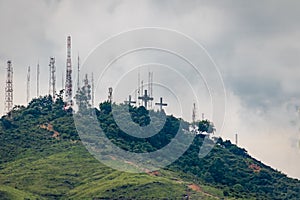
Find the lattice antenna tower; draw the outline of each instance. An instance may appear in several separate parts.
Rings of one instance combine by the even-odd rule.
[[[150,88],[149,93],[150,97],[153,97],[153,72],[150,72]],[[152,101],[150,101],[150,107],[152,107]]]
[[[67,39],[67,53],[66,70],[66,75],[65,92],[65,96],[66,106],[73,106],[72,95],[72,71],[71,54],[71,36],[68,36]]]
[[[55,98],[56,90],[55,86],[56,82],[56,77],[55,70],[56,72],[55,65],[55,59],[54,57],[50,57],[49,70],[49,75],[50,73],[49,80],[49,95],[51,95],[54,100]]]
[[[145,95],[144,94],[144,83],[142,79],[141,84],[141,96]]]
[[[196,105],[197,104],[193,103],[192,119],[192,124],[194,129],[196,129]]]
[[[149,97],[153,97],[153,72],[150,72],[149,70],[148,75],[148,85]],[[152,108],[152,101],[149,102],[149,107]]]
[[[110,87],[107,89],[109,90],[108,93],[108,102],[112,103],[113,95],[112,97],[113,93],[113,89],[114,88]]]
[[[80,91],[80,59],[78,54],[77,61],[77,90]]]
[[[36,87],[37,91],[36,90],[37,94],[36,92],[37,97],[39,97],[39,81],[40,71],[39,60],[38,62],[37,67],[36,71],[37,70],[36,74],[37,88]]]
[[[9,59],[7,62],[7,75],[6,79],[5,94],[5,111],[7,112],[11,111],[11,110],[13,106],[13,70],[12,63]]]
[[[28,104],[30,100],[30,66],[28,66],[27,75],[27,100],[26,98]]]
[[[88,75],[87,73],[85,76],[84,82],[83,80],[84,84],[84,92],[86,96],[88,101],[92,100],[91,99],[91,85],[89,84]]]
[[[151,83],[151,73],[149,70],[148,75],[148,86],[147,84],[148,87],[149,97],[151,97],[151,90],[150,92],[151,88],[151,85],[150,87]],[[149,104],[149,108],[151,108],[152,107],[151,102],[150,100]]]
[[[64,85],[65,81],[64,80],[64,72],[62,72],[61,82],[63,91],[65,87]]]
[[[91,96],[92,100],[92,107],[94,107],[94,91],[95,93],[94,88],[94,76],[92,72],[91,77],[91,88],[92,92]]]
[[[141,90],[140,86],[141,88],[140,83],[141,83],[140,80],[140,72],[138,72],[138,86],[137,95],[136,99],[137,99],[137,97],[141,96],[141,91],[140,93]],[[137,100],[138,102],[138,106],[140,106],[141,102],[140,100]]]

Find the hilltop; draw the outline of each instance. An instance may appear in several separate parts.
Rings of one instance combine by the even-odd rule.
[[[82,143],[75,127],[71,109],[63,110],[64,104],[60,95],[54,103],[51,96],[45,96],[31,101],[27,107],[17,105],[8,115],[1,118],[0,129],[0,199],[188,199],[300,199],[300,181],[288,177],[284,174],[251,157],[245,149],[240,148],[228,141],[224,141],[220,138],[212,138],[210,144],[215,146],[206,157],[202,158],[198,156],[199,149],[203,142],[204,135],[200,134],[196,136],[187,151],[175,162],[168,166],[157,171],[144,173],[129,173],[117,171],[106,166],[93,157],[86,149]],[[166,121],[164,127],[157,135],[143,139],[130,136],[120,130],[113,119],[110,102],[102,102],[98,108],[84,110],[95,112],[101,126],[110,140],[123,149],[133,152],[150,152],[161,148],[170,142],[175,137],[180,121],[187,130],[189,124],[173,116],[166,116]],[[149,112],[143,107],[129,107],[134,122],[142,126],[149,123]],[[125,161],[117,160],[121,164]]]

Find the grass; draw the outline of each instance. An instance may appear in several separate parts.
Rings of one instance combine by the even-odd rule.
[[[92,156],[88,152],[80,142],[74,125],[72,116],[62,110],[63,104],[62,99],[53,104],[50,96],[33,101],[30,107],[19,109],[13,112],[13,120],[4,117],[0,118],[0,199],[107,199],[183,199],[184,195],[189,195],[190,199],[225,199],[224,194],[233,198],[243,198],[247,199],[260,197],[262,199],[299,199],[300,182],[289,178],[275,170],[252,158],[247,154],[246,150],[238,148],[229,141],[224,141],[219,138],[218,143],[203,160],[198,157],[199,147],[202,143],[203,139],[202,135],[198,135],[188,150],[181,158],[165,169],[161,169],[158,173],[147,174],[143,173],[135,174],[116,171],[102,164]],[[169,141],[174,135],[178,120],[170,116],[165,131],[146,142],[125,135],[115,126],[110,114],[108,114],[110,105],[102,104],[100,119],[102,125],[109,128],[110,139],[122,148],[129,150],[149,150],[161,147],[161,143]],[[116,167],[121,166],[132,170],[137,165],[119,158],[106,159],[106,161]],[[51,138],[53,131],[47,131],[39,126],[48,122],[53,125],[54,130],[60,133],[60,140]],[[251,164],[258,165],[262,170],[256,174],[249,166]],[[142,122],[145,118],[144,112],[140,110],[136,112]],[[85,126],[87,133],[93,132],[94,126],[89,125]]]
[[[26,152],[27,156],[22,156],[17,160],[1,165],[0,180],[2,199],[22,199],[26,198],[33,199],[39,198],[50,199],[160,199],[164,198],[169,199],[182,199],[186,194],[190,194],[193,199],[213,199],[206,195],[207,191],[196,192],[191,190],[186,186],[191,183],[184,180],[175,172],[163,170],[157,175],[150,175],[145,173],[137,174],[121,172],[112,169],[102,164],[89,154],[85,148],[79,144],[61,143],[59,144],[54,144],[47,149],[41,152]]]
[[[0,185],[0,199],[3,200],[7,200],[11,199],[18,200],[35,199],[40,199],[39,196],[34,195],[28,192],[25,192],[14,188],[9,186],[4,185]]]

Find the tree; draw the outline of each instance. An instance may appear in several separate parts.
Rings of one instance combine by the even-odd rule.
[[[85,85],[79,90],[77,90],[77,92],[75,96],[76,103],[78,107],[79,112],[81,112],[85,111],[89,108],[91,108],[90,99],[91,101],[91,92],[90,85]]]
[[[100,103],[99,108],[100,110],[103,114],[108,115],[110,112],[111,114],[112,108],[111,107],[111,103],[107,101],[106,101],[102,103]]]
[[[225,163],[220,157],[216,157],[212,162],[212,166],[211,164],[209,171],[211,174],[211,175],[217,184],[218,183],[222,183],[223,179],[224,179],[225,169],[226,171],[225,167]]]
[[[199,127],[198,129],[201,133],[205,132],[209,133],[213,133],[215,131],[215,127],[213,123],[207,120],[202,120],[201,122],[200,120],[198,127]]]

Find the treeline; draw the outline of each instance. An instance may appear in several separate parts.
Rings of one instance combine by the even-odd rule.
[[[205,144],[214,146],[210,153],[203,158],[199,158],[199,150],[202,145],[205,135],[200,134],[195,137],[193,142],[186,152],[175,162],[166,168],[170,170],[189,174],[194,176],[196,181],[223,189],[224,196],[239,198],[274,199],[300,199],[300,181],[289,178],[285,175],[275,170],[252,158],[245,149],[240,148],[228,141],[224,141],[220,138],[213,138]],[[64,141],[76,141],[80,142],[80,138],[76,131],[72,115],[74,111],[70,108],[65,110],[62,94],[59,94],[54,102],[51,96],[40,97],[31,101],[27,107],[21,106],[16,106],[8,115],[1,117],[0,136],[1,145],[0,148],[0,157],[1,163],[12,161],[30,149],[37,151],[44,151],[47,145]],[[138,153],[143,152],[151,152],[161,148],[168,144],[177,134],[179,127],[184,130],[188,131],[190,124],[173,116],[168,116],[162,111],[147,110],[143,107],[135,107],[122,104],[118,105],[108,102],[104,102],[99,105],[99,108],[92,108],[86,104],[81,104],[80,113],[85,114],[94,113],[99,121],[99,125],[113,143],[124,150]],[[147,126],[151,123],[151,119],[158,122],[161,118],[165,120],[163,127],[153,136],[145,138],[140,138],[132,136],[121,130],[114,119],[112,110],[112,106],[122,109],[126,108],[129,112],[133,123],[143,126]],[[210,121],[202,122],[199,125],[200,132],[210,131],[213,128]],[[51,124],[54,130],[59,133],[59,139],[53,137],[53,131],[40,127],[46,124]]]

